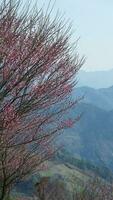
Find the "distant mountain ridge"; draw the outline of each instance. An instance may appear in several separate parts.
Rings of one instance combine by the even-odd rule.
[[[113,110],[113,86],[112,86],[108,88],[96,89],[89,87],[79,87],[74,90],[72,96],[73,94],[74,98],[83,96],[84,97],[82,101],[84,103],[86,103],[94,105],[100,108],[108,111]]]
[[[109,70],[103,71],[92,71],[94,72],[90,71],[86,72],[87,71],[80,70],[78,74],[78,87],[84,86],[88,86],[94,88],[107,88],[113,85],[113,69]]]
[[[109,111],[109,112],[99,108],[96,106],[90,104],[81,103],[79,106],[74,109],[70,111],[69,115],[73,117],[78,114],[82,112],[83,112],[83,115],[80,120],[75,126],[70,129],[66,130],[64,135],[61,136],[61,143],[65,146],[66,150],[74,156],[80,158],[90,161],[95,164],[101,164],[103,163],[108,167],[113,170],[113,111]]]

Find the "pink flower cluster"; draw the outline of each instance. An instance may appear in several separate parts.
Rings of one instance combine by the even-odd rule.
[[[19,118],[18,115],[17,115],[13,105],[6,104],[4,107],[3,115],[4,121],[4,128],[8,127],[6,128],[10,129],[11,127],[11,129],[15,127],[15,125],[16,127],[19,122]]]

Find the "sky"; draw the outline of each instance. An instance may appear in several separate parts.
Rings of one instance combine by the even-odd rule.
[[[59,9],[61,13],[65,13],[65,16],[68,20],[68,18],[72,21],[73,29],[73,34],[76,41],[76,38],[80,37],[80,39],[78,45],[78,49],[80,56],[85,55],[86,59],[83,69],[90,71],[95,70],[107,70],[113,68],[113,0],[56,0],[54,8],[54,13],[58,9]],[[42,5],[42,1],[44,2],[44,0],[39,0],[38,1],[39,6]],[[49,0],[45,0],[45,4],[48,4]]]

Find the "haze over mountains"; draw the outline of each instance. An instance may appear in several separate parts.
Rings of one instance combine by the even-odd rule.
[[[108,88],[96,89],[88,87],[79,87],[75,89],[74,94],[73,94],[75,98],[78,97],[84,96],[83,97],[83,98],[82,102],[85,103],[91,104],[96,106],[102,109],[106,109],[104,110],[109,111],[113,109],[113,86],[112,86]]]
[[[83,115],[80,120],[71,130],[69,129],[66,134],[62,137],[63,139],[63,143],[65,144],[65,148],[73,155],[86,160],[90,161],[95,164],[101,164],[101,160],[103,162],[109,167],[113,169],[113,111],[109,111],[109,112],[99,108],[93,105],[81,103],[78,107],[78,108],[70,112],[71,116],[73,116],[83,112]]]
[[[110,70],[103,71],[99,71],[89,72],[83,71],[81,70],[78,75],[78,87],[84,86],[88,86],[94,88],[107,88],[113,85],[113,69]]]
[[[80,72],[82,73],[81,77],[80,82],[86,86],[76,88],[73,94],[74,98],[84,96],[84,98],[75,109],[72,109],[68,115],[73,116],[83,113],[83,115],[78,123],[72,128],[67,130],[66,133],[62,137],[62,142],[64,145],[66,150],[73,156],[90,161],[95,164],[99,165],[103,163],[113,171],[113,70],[106,72]],[[93,85],[96,88],[92,88]],[[94,89],[99,88],[101,89]],[[82,77],[83,74],[83,79]]]

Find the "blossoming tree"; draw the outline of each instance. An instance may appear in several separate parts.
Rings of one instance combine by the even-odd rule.
[[[70,99],[70,95],[75,83],[77,73],[84,61],[83,59],[79,59],[78,55],[69,42],[70,36],[69,28],[71,27],[66,28],[62,21],[58,16],[51,20],[50,18],[50,14],[44,14],[42,10],[40,10],[34,14],[29,14],[28,10],[22,14],[20,14],[19,2],[7,1],[4,0],[0,6],[0,200],[4,200],[9,193],[12,186],[19,180],[20,180],[35,170],[38,170],[41,164],[53,154],[55,150],[52,146],[53,140],[64,128],[68,128],[79,119],[76,117],[73,119],[68,118],[64,120],[64,116],[70,108],[76,104],[77,100],[73,101]]]

